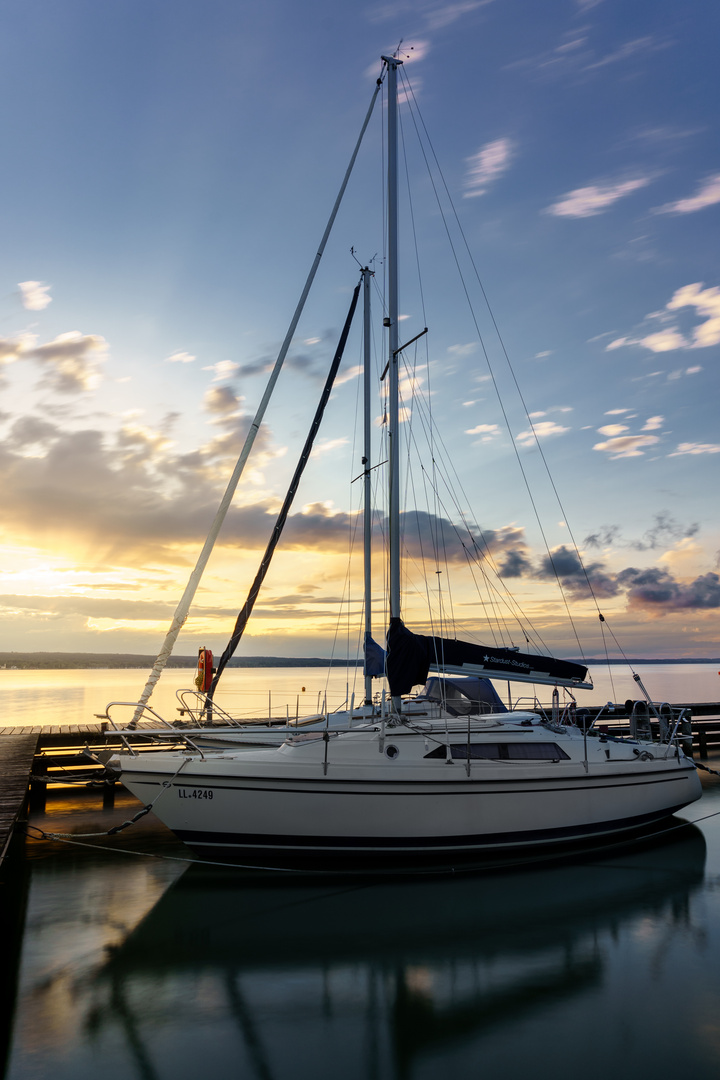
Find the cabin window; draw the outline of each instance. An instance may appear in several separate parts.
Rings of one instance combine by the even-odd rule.
[[[559,761],[570,757],[557,744],[533,742],[521,743],[471,743],[469,747],[471,759],[522,761],[528,760],[545,761]],[[468,743],[458,743],[450,745],[450,754],[453,759],[468,760]],[[439,745],[424,756],[430,759],[446,759],[446,745]]]

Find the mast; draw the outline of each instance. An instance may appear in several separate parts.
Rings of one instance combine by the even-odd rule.
[[[389,461],[389,581],[390,619],[400,618],[400,476],[398,354],[399,339],[398,330],[398,237],[397,114],[397,69],[403,62],[394,57],[383,56],[388,72],[388,290],[389,364],[388,439]],[[392,698],[395,711],[400,712],[401,700],[398,695]]]
[[[364,307],[363,338],[364,342],[363,363],[363,384],[364,392],[363,405],[364,427],[363,460],[364,472],[363,484],[364,490],[364,627],[366,648],[372,633],[372,590],[371,557],[372,511],[370,463],[371,459],[371,438],[372,430],[370,406],[371,382],[370,316],[371,300],[370,283],[373,272],[366,266],[362,271]],[[372,675],[366,673],[364,678],[365,686],[365,705],[371,705],[373,697]]]

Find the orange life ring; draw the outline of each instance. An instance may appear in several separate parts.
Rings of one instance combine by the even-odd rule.
[[[211,650],[201,647],[198,654],[197,674],[194,681],[197,688],[200,692],[205,692],[209,689],[212,682],[213,672],[213,655]]]

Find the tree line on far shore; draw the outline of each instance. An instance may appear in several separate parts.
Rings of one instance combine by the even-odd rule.
[[[0,668],[13,669],[91,669],[152,668],[156,658],[139,654],[115,654],[48,652],[14,652],[0,652]],[[348,666],[348,661],[342,659],[259,656],[261,657],[235,657],[229,661],[228,667],[309,667]],[[178,655],[168,658],[167,668],[196,668],[197,655],[183,656]],[[360,665],[362,661],[349,661],[350,666]]]

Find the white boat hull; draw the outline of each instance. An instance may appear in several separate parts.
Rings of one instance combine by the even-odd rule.
[[[408,730],[383,737],[371,732],[285,745],[281,749],[200,756],[160,755],[121,759],[122,781],[145,805],[155,800],[164,781],[169,784],[154,804],[154,811],[183,841],[206,858],[234,858],[246,861],[311,859],[331,863],[341,858],[389,861],[399,858],[445,858],[580,841],[634,829],[666,817],[699,798],[702,790],[692,762],[672,750],[668,757],[652,756],[639,744],[613,743],[609,759],[606,744],[591,738],[586,767],[582,737],[539,736],[562,747],[568,757],[557,761],[510,761],[470,760],[427,759],[428,740]],[[528,731],[497,731],[482,737],[527,742]],[[395,760],[387,758],[388,745],[396,750]]]

